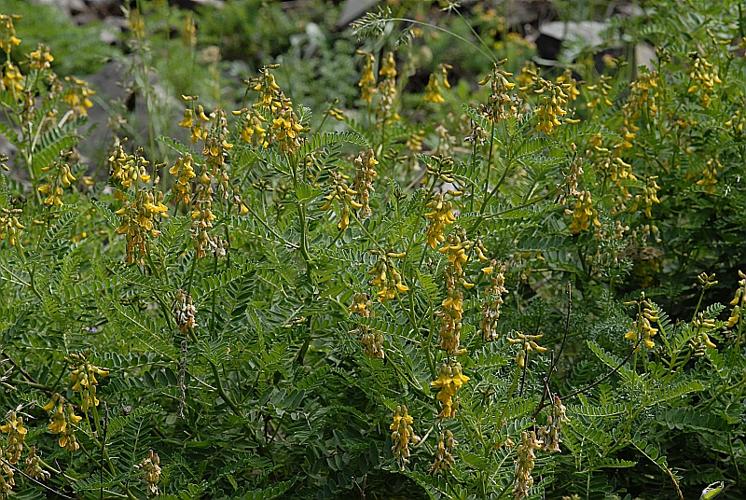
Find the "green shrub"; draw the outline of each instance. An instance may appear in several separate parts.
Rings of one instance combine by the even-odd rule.
[[[248,80],[242,102],[227,110],[215,105],[224,89],[208,100],[184,95],[184,141],[158,134],[166,125],[148,127],[148,152],[122,137],[109,146],[107,180],[95,178],[74,150],[92,95],[83,80],[57,78],[42,50],[4,64],[0,100],[8,117],[0,131],[17,150],[0,179],[0,384],[0,404],[7,412],[0,431],[0,496],[55,494],[70,497],[277,497],[614,498],[696,498],[709,485],[735,499],[745,492],[744,347],[746,292],[743,240],[744,61],[741,14],[735,1],[680,10],[677,3],[660,1],[643,26],[625,22],[626,40],[650,40],[660,47],[653,69],[610,60],[603,75],[584,54],[569,67],[543,72],[528,62],[513,74],[467,31],[438,30],[422,20],[422,33],[406,36],[407,15],[369,14],[354,25],[364,42],[358,55],[359,92],[310,110],[282,90],[293,72],[267,65]],[[495,60],[477,82],[435,59],[423,86],[409,80],[420,67],[417,54],[430,43],[431,32]],[[0,19],[0,49],[17,54],[11,17]],[[135,68],[149,107],[159,105],[144,76],[153,60],[142,57]],[[149,40],[130,13],[136,53],[147,55]],[[328,44],[320,59],[343,60]],[[505,42],[529,48],[514,35]],[[333,46],[353,50],[344,39]]]

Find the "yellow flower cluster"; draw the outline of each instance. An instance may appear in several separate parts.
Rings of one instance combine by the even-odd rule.
[[[147,240],[148,236],[155,238],[159,236],[161,232],[156,229],[156,224],[160,218],[168,217],[167,208],[162,202],[163,194],[157,190],[149,191],[140,188],[136,193],[133,201],[126,201],[124,205],[114,213],[120,217],[120,226],[116,229],[116,233],[126,235],[126,261],[129,265],[135,262],[142,263],[147,251]]]
[[[390,425],[392,443],[392,451],[402,471],[408,463],[411,455],[410,444],[416,445],[421,439],[414,433],[413,426],[413,417],[409,414],[406,406],[400,405],[395,410],[392,421]]]
[[[448,70],[452,68],[452,66],[445,64],[440,64],[437,73],[432,73],[430,76],[425,91],[424,101],[436,104],[444,103],[445,99],[442,94],[442,88],[449,89],[451,88],[450,83],[448,81]]]
[[[211,235],[209,230],[213,227],[213,222],[216,218],[212,210],[214,191],[212,186],[213,178],[207,171],[203,171],[197,180],[191,211],[192,226],[191,231],[197,258],[204,258],[207,254],[208,250],[216,254],[224,254],[223,242],[219,237]]]
[[[269,142],[267,139],[266,119],[256,110],[252,108],[244,108],[243,110],[233,111],[233,115],[243,115],[243,121],[240,135],[242,140],[248,144],[265,148],[269,148]]]
[[[84,354],[72,354],[68,357],[72,367],[70,377],[73,391],[81,394],[81,408],[86,414],[90,408],[95,407],[99,405],[99,401],[96,395],[96,387],[99,383],[96,376],[105,377],[109,376],[109,371],[98,367],[89,362]]]
[[[36,451],[36,447],[32,446],[28,452],[25,461],[24,473],[28,476],[38,481],[47,481],[51,476],[50,472],[44,470],[42,462]]]
[[[178,124],[179,127],[185,128],[190,130],[191,140],[194,143],[207,138],[207,128],[206,124],[209,123],[210,119],[205,113],[202,105],[194,105],[195,97],[189,96],[182,96],[187,102],[191,102],[192,106],[188,108],[185,108],[183,118]]]
[[[690,340],[690,343],[696,355],[702,355],[705,349],[716,349],[717,345],[713,342],[707,333],[717,329],[717,325],[713,319],[708,319],[704,317],[704,313],[700,312],[692,322],[692,326],[695,327],[696,333],[695,337]]]
[[[704,191],[709,194],[714,194],[718,179],[717,180],[718,171],[722,169],[722,165],[718,159],[714,158],[710,158],[706,163],[701,178],[695,182],[697,185],[702,186]]]
[[[698,93],[703,106],[708,107],[711,101],[711,97],[714,92],[715,85],[723,83],[719,78],[717,69],[703,57],[697,56],[694,61],[692,68],[689,74],[691,80],[691,84],[687,91],[690,94]]]
[[[534,483],[532,472],[535,466],[536,450],[541,449],[542,443],[537,437],[535,431],[523,431],[521,434],[521,441],[517,449],[517,459],[515,465],[515,481],[513,491],[514,499],[517,500],[528,498],[530,489]]]
[[[203,154],[206,159],[207,166],[216,170],[222,168],[230,151],[234,146],[227,141],[228,134],[227,121],[224,110],[217,109],[214,113],[212,126],[204,140]],[[225,182],[220,182],[227,192],[227,178],[226,176]],[[228,175],[221,171],[224,176]]]
[[[535,63],[528,59],[521,68],[518,74],[515,78],[519,90],[524,94],[528,94],[530,90],[536,86],[539,78],[538,69]]]
[[[331,107],[333,108],[329,108],[326,114],[336,120],[341,121],[345,121],[346,118],[343,111],[340,109],[336,107]]]
[[[16,32],[14,22],[20,19],[20,16],[12,15],[0,15],[0,47],[7,55],[12,51],[13,47],[20,45],[21,41],[16,35]]]
[[[10,61],[7,61],[3,67],[2,86],[2,90],[9,91],[18,98],[18,94],[24,90],[24,77],[19,68],[11,63]]]
[[[363,324],[359,329],[360,335],[360,341],[363,346],[366,355],[372,358],[383,359],[385,358],[384,339],[382,332],[373,329]]]
[[[587,102],[587,107],[592,110],[602,104],[608,107],[613,104],[609,98],[609,93],[611,89],[610,81],[611,77],[607,75],[601,75],[598,83],[584,87],[591,93],[591,95]]]
[[[581,92],[578,89],[578,82],[573,78],[571,69],[567,69],[555,79],[556,84],[558,85],[566,92],[568,101],[571,102],[577,99]]]
[[[566,407],[563,405],[559,396],[555,395],[553,401],[550,414],[547,417],[546,425],[540,428],[538,435],[542,443],[542,447],[544,451],[558,453],[561,451],[559,445],[561,441],[560,434],[563,424],[568,421],[566,414]]]
[[[341,212],[337,226],[340,231],[344,231],[349,226],[351,209],[357,210],[363,207],[357,200],[358,192],[349,186],[349,176],[333,170],[330,173],[329,182],[331,186],[330,192],[324,197],[325,201],[320,208],[323,210],[331,210],[334,203],[341,205]]]
[[[356,293],[353,298],[353,304],[349,307],[349,311],[354,314],[357,314],[363,317],[370,317],[371,313],[370,306],[370,300],[368,294],[362,293]]]
[[[373,96],[377,91],[376,85],[377,85],[376,77],[374,72],[375,58],[373,54],[369,52],[358,50],[356,54],[363,56],[365,59],[364,65],[358,85],[361,93],[361,99],[369,104],[372,102]]]
[[[739,135],[743,134],[746,129],[746,116],[741,109],[736,109],[732,117],[728,121],[724,123],[725,126],[732,128],[734,135]]]
[[[425,218],[429,221],[426,233],[427,244],[434,249],[441,243],[445,241],[445,229],[456,221],[456,217],[453,211],[453,205],[451,201],[445,199],[448,193],[438,193],[426,206],[431,210],[425,213]]]
[[[406,142],[406,146],[408,150],[412,153],[418,153],[422,151],[423,147],[423,143],[425,136],[424,131],[420,130],[413,132],[409,137]]]
[[[191,155],[187,153],[179,158],[169,170],[169,173],[174,176],[175,182],[172,188],[176,203],[181,203],[188,206],[190,204],[192,191],[192,181],[196,176],[193,159]]]
[[[22,211],[19,209],[8,209],[2,208],[0,211],[0,241],[7,239],[10,246],[20,246],[19,238],[25,226],[20,223],[18,216]]]
[[[144,472],[144,481],[147,487],[148,496],[158,496],[159,492],[158,482],[160,482],[161,474],[160,459],[158,454],[151,449],[148,454],[136,467]]]
[[[644,207],[643,211],[648,219],[652,219],[652,207],[656,204],[660,204],[660,201],[657,195],[660,188],[656,181],[657,176],[652,176],[647,178],[645,187],[643,189],[643,193],[637,196],[638,203]]]
[[[430,473],[435,474],[450,470],[455,463],[453,452],[457,444],[458,444],[453,434],[450,430],[446,430],[441,433],[439,438],[434,461],[430,469]]]
[[[44,196],[43,203],[48,206],[62,206],[62,196],[65,188],[70,187],[76,179],[72,174],[68,161],[59,161],[51,165],[42,169],[43,172],[48,172],[53,170],[55,172],[48,179],[37,188],[38,192]]]
[[[353,186],[354,191],[356,192],[357,202],[360,206],[360,217],[364,220],[371,216],[372,212],[369,204],[371,191],[374,191],[373,182],[378,175],[375,167],[378,163],[375,157],[375,152],[371,149],[362,153],[355,158],[354,162],[356,174]]]
[[[396,64],[393,52],[388,52],[383,61],[379,74],[381,78],[377,91],[380,97],[376,110],[379,122],[384,125],[390,121],[398,120],[399,116],[396,112],[392,112],[394,108],[394,104],[397,94],[397,86],[396,79],[397,73]]]
[[[96,93],[88,85],[84,80],[69,76],[65,78],[69,85],[62,97],[63,101],[68,104],[75,115],[81,117],[87,116],[88,110],[93,106],[93,102],[89,99]]]
[[[480,105],[480,113],[493,122],[494,122],[518,115],[518,102],[512,92],[516,85],[515,83],[509,80],[513,75],[499,67],[496,63],[491,72],[483,79],[479,83],[480,86],[490,85],[490,93],[487,104]]]
[[[462,328],[463,310],[463,294],[462,287],[469,289],[475,285],[465,280],[463,267],[468,259],[467,250],[472,243],[463,236],[456,234],[451,234],[447,243],[438,251],[446,255],[449,265],[444,274],[447,294],[441,304],[442,308],[437,314],[442,319],[439,337],[440,347],[450,356],[459,355],[466,351],[460,347],[460,337]]]
[[[300,146],[300,135],[304,129],[293,109],[292,101],[287,98],[277,83],[274,76],[268,67],[264,67],[261,71],[259,76],[249,80],[250,87],[259,94],[259,99],[254,105],[269,121],[269,137],[265,140],[271,143],[277,140],[280,150],[286,153],[294,153]]]
[[[59,434],[58,445],[68,451],[73,452],[78,450],[80,446],[75,435],[75,427],[81,422],[82,417],[75,414],[73,406],[65,401],[65,398],[59,394],[55,393],[47,404],[42,408],[50,414],[50,422],[47,429],[53,434]]]
[[[177,325],[181,333],[185,334],[195,329],[198,325],[196,322],[196,309],[193,303],[192,297],[183,290],[177,290],[172,310]]]
[[[651,72],[641,67],[641,73],[630,85],[630,96],[624,107],[633,119],[637,119],[644,110],[651,116],[654,116],[658,114],[657,96],[659,76],[657,72]]]
[[[632,166],[621,157],[622,152],[626,149],[626,144],[631,136],[623,137],[622,142],[615,145],[610,149],[602,144],[603,140],[601,133],[597,133],[592,136],[590,140],[591,148],[587,155],[597,157],[598,169],[602,172],[616,185],[623,200],[631,197],[628,188],[627,183],[638,180],[632,170]]]
[[[538,121],[537,126],[538,130],[547,134],[550,134],[564,122],[569,123],[577,123],[578,120],[567,118],[570,97],[567,92],[573,87],[567,83],[555,83],[540,77],[533,91],[534,94],[541,95],[541,99],[536,111]]]
[[[5,450],[5,458],[9,463],[14,465],[19,462],[24,446],[24,441],[28,431],[23,424],[23,418],[18,416],[14,410],[9,413],[5,424],[0,425],[0,432],[7,434],[7,446]],[[0,461],[3,457],[0,452]]]
[[[446,255],[448,261],[453,267],[457,275],[466,288],[470,288],[474,286],[463,279],[464,271],[463,266],[467,263],[468,259],[467,250],[471,243],[463,234],[451,234],[446,245],[439,249],[439,252]]]
[[[630,330],[625,334],[624,338],[635,343],[641,338],[646,348],[650,349],[654,348],[655,344],[652,338],[658,333],[658,329],[652,327],[652,323],[657,322],[658,318],[652,304],[647,299],[643,299],[639,304],[639,309],[637,317]]]
[[[455,418],[456,412],[458,405],[458,399],[454,400],[460,388],[469,381],[469,377],[463,374],[461,364],[455,361],[441,365],[437,379],[432,382],[431,386],[438,391],[436,398],[441,403],[442,407],[438,417],[442,419],[449,418]]]
[[[32,70],[36,70],[38,71],[51,68],[51,63],[55,60],[49,49],[49,47],[43,44],[38,44],[37,50],[30,52],[28,56],[29,62],[29,66]]]
[[[0,498],[5,499],[9,498],[15,485],[14,470],[10,464],[4,460],[0,460]],[[2,452],[1,448],[0,452]]]
[[[392,262],[392,258],[403,258],[406,253],[397,253],[389,252],[384,254],[380,255],[370,272],[374,276],[370,283],[378,288],[377,297],[380,302],[393,299],[400,293],[408,292],[409,288],[403,282],[401,275]]]
[[[566,211],[572,213],[572,220],[569,229],[572,234],[578,234],[590,229],[591,224],[595,227],[600,227],[600,222],[598,218],[597,212],[593,206],[591,194],[589,191],[582,191],[578,196],[576,200],[575,205],[572,211]]]
[[[505,263],[498,265],[497,261],[493,259],[488,267],[483,268],[483,273],[492,275],[491,284],[485,291],[485,300],[482,309],[482,317],[480,325],[484,340],[488,342],[497,339],[497,324],[499,320],[501,311],[501,307],[504,301],[502,296],[508,293],[505,283],[505,278],[504,273],[506,269]],[[493,271],[497,268],[497,272]]]
[[[110,175],[113,179],[117,180],[124,189],[128,189],[133,186],[137,186],[138,182],[146,183],[150,182],[151,177],[146,170],[151,163],[142,156],[142,150],[138,150],[136,154],[132,155],[126,153],[120,140],[117,138],[112,152],[108,159],[110,166]]]
[[[744,310],[746,310],[746,274],[739,270],[738,273],[739,278],[741,278],[738,282],[739,286],[736,291],[734,297],[730,303],[733,307],[727,322],[728,328],[734,328],[740,322],[743,317]]]
[[[519,368],[525,368],[530,351],[531,352],[543,353],[547,351],[547,348],[541,346],[536,342],[543,337],[543,334],[539,334],[533,335],[516,332],[514,337],[510,337],[507,339],[510,345],[519,345],[519,350],[516,356],[516,362]]]
[[[442,302],[442,309],[436,313],[441,319],[441,326],[439,334],[439,345],[449,356],[453,356],[462,354],[466,351],[460,346],[460,337],[462,328],[463,312],[463,293],[458,282],[459,276],[452,267],[445,271],[445,276],[447,296]]]

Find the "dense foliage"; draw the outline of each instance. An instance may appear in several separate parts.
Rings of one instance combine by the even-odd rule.
[[[301,14],[286,14],[278,3],[247,0],[228,3],[223,11],[182,12],[159,1],[126,11],[126,43],[98,51],[122,60],[124,85],[146,110],[106,101],[80,77],[81,62],[36,31],[42,45],[26,45],[27,18],[0,15],[0,48],[7,56],[2,68],[0,133],[11,146],[0,184],[0,498],[88,498],[355,497],[392,498],[743,498],[746,493],[746,275],[744,161],[746,149],[746,18],[738,2],[647,1],[640,16],[610,21],[605,40],[616,52],[574,45],[551,65],[486,2],[465,12],[451,2],[397,2],[359,18],[348,31],[331,36],[323,4],[310,1],[313,19],[297,34]],[[88,134],[87,117],[98,104],[109,112],[102,164],[85,161],[78,148]],[[656,47],[656,57],[645,66],[628,56],[644,43]],[[274,25],[284,42],[271,43]]]

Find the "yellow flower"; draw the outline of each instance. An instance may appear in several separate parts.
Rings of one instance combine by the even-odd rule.
[[[56,392],[52,397],[52,399],[42,408],[50,414],[50,422],[47,429],[53,434],[60,434],[58,441],[59,446],[71,452],[77,451],[80,447],[75,435],[75,427],[83,418],[75,414],[73,406],[65,402],[65,398]]]
[[[423,142],[425,135],[423,130],[419,130],[412,133],[407,140],[406,145],[409,151],[413,153],[417,153],[422,151],[423,146]]]
[[[20,247],[19,238],[25,228],[19,221],[18,216],[22,211],[19,209],[4,209],[0,209],[0,241],[7,239],[9,244],[11,247],[18,246]]]
[[[630,330],[625,334],[624,339],[637,343],[640,339],[647,349],[652,349],[656,346],[652,338],[658,333],[658,329],[653,328],[652,323],[657,322],[658,318],[651,302],[643,298],[639,303],[639,308],[637,317]]]
[[[356,53],[365,57],[365,62],[361,77],[358,83],[361,93],[361,99],[368,103],[372,103],[373,94],[377,91],[376,86],[376,77],[374,71],[375,58],[372,53],[359,50]]]
[[[573,87],[567,83],[561,83],[557,84],[539,77],[537,88],[534,89],[534,94],[541,95],[540,103],[536,110],[536,114],[538,119],[537,129],[549,135],[564,122],[571,123],[577,123],[577,121],[565,118],[568,113],[568,104],[571,97],[566,93]]]
[[[711,101],[711,96],[714,92],[715,85],[722,83],[718,75],[717,69],[703,57],[697,56],[689,75],[691,79],[691,84],[687,92],[691,94],[699,93],[702,106],[708,107]]]
[[[11,411],[8,415],[6,423],[0,426],[0,432],[8,434],[7,441],[7,446],[5,450],[7,459],[10,464],[18,464],[23,450],[25,437],[28,431],[23,424],[23,418],[18,416],[15,411]]]
[[[516,99],[512,92],[516,85],[508,79],[513,75],[502,69],[499,64],[495,64],[491,72],[478,84],[482,86],[490,84],[490,94],[487,103],[480,106],[480,112],[492,122],[515,116],[517,115],[519,107]]]
[[[370,283],[379,289],[377,293],[378,300],[382,302],[393,299],[397,296],[398,293],[403,293],[409,290],[409,287],[404,284],[401,275],[394,265],[391,259],[405,257],[404,253],[397,254],[391,252],[381,255],[370,272],[374,277]]]
[[[485,290],[486,298],[482,307],[482,318],[480,323],[480,327],[485,341],[494,341],[497,337],[497,326],[501,312],[501,307],[504,302],[503,296],[509,292],[505,286],[505,278],[504,273],[506,269],[505,264],[498,265],[497,261],[493,259],[489,266],[482,268],[482,272],[492,276],[491,285]],[[500,270],[492,275],[496,267]]]
[[[54,59],[49,49],[46,45],[40,44],[36,50],[28,54],[29,62],[29,67],[33,70],[37,70],[49,69]]]
[[[14,47],[20,45],[21,41],[16,35],[14,24],[14,21],[20,20],[20,16],[10,15],[0,15],[0,48],[8,55]]]
[[[52,165],[41,170],[44,172],[53,172],[50,176],[46,178],[46,182],[42,183],[36,190],[44,196],[43,203],[48,206],[62,206],[62,202],[63,188],[69,187],[77,180],[72,174],[71,169],[68,163],[68,158],[64,158],[56,162]]]
[[[191,154],[187,154],[179,158],[173,166],[169,169],[169,173],[175,177],[175,183],[172,188],[176,202],[180,202],[187,206],[190,203],[192,188],[191,182],[196,176],[194,169],[194,164]]]
[[[444,103],[445,100],[441,92],[441,86],[447,89],[451,87],[447,78],[447,73],[451,66],[446,64],[441,64],[439,67],[438,73],[431,73],[427,86],[426,86],[424,99],[425,101],[437,104]]]
[[[712,158],[707,161],[702,174],[702,178],[697,181],[696,184],[703,187],[705,192],[711,194],[715,194],[715,187],[717,184],[717,176],[718,172],[722,167],[722,165],[717,158]]]
[[[436,451],[435,459],[430,469],[431,473],[436,474],[451,469],[455,463],[455,459],[453,455],[453,451],[457,443],[452,432],[450,430],[446,430],[440,435]]]
[[[406,406],[402,405],[396,407],[390,427],[392,443],[392,451],[398,462],[402,471],[409,462],[410,454],[410,443],[417,444],[421,439],[414,433],[413,426],[414,421]]]
[[[90,408],[99,405],[99,401],[96,395],[96,387],[98,383],[96,376],[105,377],[109,376],[109,371],[98,367],[90,363],[83,354],[72,354],[69,358],[73,368],[70,375],[72,386],[72,391],[77,392],[81,394],[81,407],[86,414]]]
[[[88,98],[95,94],[95,91],[89,88],[86,82],[77,78],[69,76],[65,78],[66,82],[70,85],[63,95],[63,101],[67,103],[76,116],[87,116],[88,111],[93,105],[92,101]]]
[[[156,224],[161,217],[168,217],[167,208],[162,202],[163,194],[158,191],[151,192],[141,189],[136,193],[134,201],[127,201],[124,206],[115,212],[120,218],[120,226],[116,229],[116,233],[126,235],[127,245],[126,262],[130,264],[134,263],[137,257],[137,262],[142,262],[147,252],[147,236],[154,238],[161,234],[156,228]]]
[[[4,64],[3,71],[2,85],[4,89],[9,91],[14,95],[24,90],[24,77],[17,66],[14,65],[9,61]]]
[[[435,74],[431,74],[428,83],[426,87],[425,92],[424,101],[436,104],[440,104],[445,102],[445,100],[441,93],[440,84]]]
[[[543,337],[543,334],[538,334],[534,335],[524,334],[520,332],[516,332],[514,337],[510,337],[507,339],[509,344],[514,345],[518,345],[520,349],[516,357],[516,362],[519,368],[524,368],[527,359],[530,352],[545,353],[548,349],[539,345],[537,341]]]
[[[360,216],[363,220],[369,218],[372,213],[369,203],[370,199],[370,193],[374,190],[373,183],[378,175],[376,169],[378,162],[375,157],[375,152],[371,149],[362,153],[355,158],[354,162],[356,173],[354,181],[353,188],[356,193],[355,197],[357,202],[360,206]]]
[[[470,378],[463,374],[461,364],[455,361],[450,363],[443,363],[440,368],[438,377],[431,384],[432,387],[439,390],[436,399],[441,402],[442,408],[438,418],[454,418],[456,413],[456,408],[457,404],[453,399],[461,387],[468,382]]]
[[[445,199],[446,193],[438,193],[426,206],[431,210],[425,214],[425,218],[429,220],[428,227],[426,233],[427,244],[434,249],[445,240],[445,228],[456,221],[456,217],[452,210],[452,203]]]
[[[331,210],[333,204],[341,205],[340,219],[337,226],[340,231],[344,231],[349,226],[350,218],[350,210],[362,208],[362,205],[355,199],[359,193],[349,186],[349,177],[332,169],[329,179],[331,186],[330,192],[323,198],[326,200],[321,207],[322,210]]]
[[[572,214],[572,220],[569,229],[572,234],[577,234],[586,231],[590,228],[591,224],[596,227],[600,227],[600,222],[596,211],[593,205],[590,191],[583,191],[578,195]]]
[[[201,140],[205,140],[207,137],[207,129],[205,125],[211,120],[205,113],[202,105],[197,105],[194,109],[190,108],[186,108],[182,119],[178,124],[179,127],[190,129],[191,138],[191,142],[195,143]]]
[[[381,77],[394,79],[397,75],[396,65],[395,58],[393,52],[388,52],[385,57],[379,73]]]

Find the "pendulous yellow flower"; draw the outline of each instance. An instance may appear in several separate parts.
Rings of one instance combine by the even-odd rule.
[[[413,428],[414,418],[409,414],[406,406],[402,405],[396,407],[390,427],[392,443],[392,451],[402,471],[408,463],[411,455],[410,447],[410,443],[415,445],[421,440],[414,432]]]
[[[88,110],[93,106],[93,102],[89,99],[96,93],[88,85],[84,80],[69,76],[64,79],[69,85],[63,96],[63,101],[68,104],[75,115],[81,117],[87,116]]]
[[[455,361],[448,363],[443,363],[440,368],[438,376],[430,385],[435,389],[439,389],[436,398],[442,405],[442,409],[439,414],[439,418],[454,418],[456,414],[457,404],[454,398],[461,387],[468,382],[470,378],[463,374],[461,364]]]
[[[23,418],[18,416],[15,411],[10,411],[7,417],[6,423],[0,426],[0,432],[7,434],[7,446],[5,450],[6,458],[10,464],[16,465],[19,461],[24,447],[24,441],[28,431],[23,424]],[[0,454],[0,461],[2,457]]]

